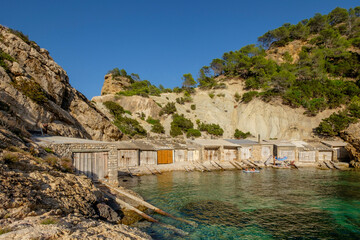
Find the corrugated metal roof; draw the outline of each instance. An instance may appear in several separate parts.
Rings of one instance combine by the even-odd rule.
[[[333,147],[343,147],[347,145],[347,143],[339,140],[340,141],[321,141],[322,143],[328,146]]]

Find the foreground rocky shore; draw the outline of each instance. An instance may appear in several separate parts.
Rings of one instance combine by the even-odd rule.
[[[10,147],[0,153],[0,239],[81,239],[85,238],[96,239],[100,238],[109,239],[150,239],[148,235],[136,229],[125,225],[141,219],[120,206],[94,185],[91,180],[84,176],[79,176],[72,174],[71,162],[67,159],[60,159],[40,149],[32,149],[28,152],[15,147]]]

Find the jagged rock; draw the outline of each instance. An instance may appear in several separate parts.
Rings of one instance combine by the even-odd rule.
[[[96,205],[96,206],[98,210],[99,214],[100,217],[107,220],[108,222],[115,223],[119,222],[121,220],[117,213],[109,206],[103,203],[100,203]]]
[[[360,168],[360,122],[354,124],[352,124],[344,131],[340,133],[340,137],[345,141],[349,143],[346,148],[349,153],[351,161],[350,164],[354,167]]]
[[[49,55],[48,51],[39,47],[34,43],[29,44],[25,42],[17,36],[9,31],[9,29],[0,25],[0,50],[11,56],[13,60],[5,60],[8,69],[0,68],[0,97],[1,101],[10,106],[10,111],[12,116],[17,116],[18,124],[22,126],[27,130],[38,131],[42,123],[48,123],[49,132],[58,135],[73,137],[90,138],[97,140],[121,140],[122,134],[111,122],[107,117],[103,114],[83,95],[69,85],[69,79],[65,71],[58,65],[54,61]]]
[[[137,229],[124,225],[116,225],[101,221],[92,219],[88,219],[78,214],[70,214],[65,217],[56,216],[50,213],[46,213],[41,216],[29,217],[19,221],[12,221],[10,218],[2,221],[0,219],[0,226],[9,231],[7,233],[0,235],[0,239],[12,239],[16,240],[29,239],[62,239],[66,240],[81,239],[122,239],[120,240],[129,239],[151,239],[151,237]],[[45,220],[50,220],[46,225]]]
[[[131,84],[129,78],[118,76],[115,77],[111,74],[107,74],[104,78],[104,83],[101,91],[101,95],[114,94],[115,94],[118,92],[122,91],[128,86]]]

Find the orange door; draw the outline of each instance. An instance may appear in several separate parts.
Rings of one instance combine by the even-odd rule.
[[[166,164],[173,163],[173,155],[172,150],[158,150],[157,153],[157,157],[158,161],[157,159],[158,164]]]

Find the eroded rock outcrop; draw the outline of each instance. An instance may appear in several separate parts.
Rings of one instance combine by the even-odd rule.
[[[27,130],[39,130],[41,124],[44,123],[48,124],[48,128],[53,134],[72,137],[89,138],[97,140],[120,140],[123,134],[111,123],[107,117],[103,114],[83,95],[69,85],[69,79],[65,71],[49,56],[49,52],[30,41],[13,31],[0,25],[0,50],[2,63],[0,69],[0,98],[2,105],[10,107],[5,112],[11,117],[16,118],[17,124],[24,127]]]
[[[130,79],[126,77],[118,76],[115,77],[111,74],[107,74],[104,78],[104,83],[101,91],[101,95],[114,94],[115,94],[118,92],[122,91],[127,87],[131,85],[130,80]]]
[[[360,168],[360,123],[354,123],[356,124],[351,124],[346,130],[340,133],[340,137],[349,144],[346,147],[350,155],[351,160],[350,164],[354,167]]]

